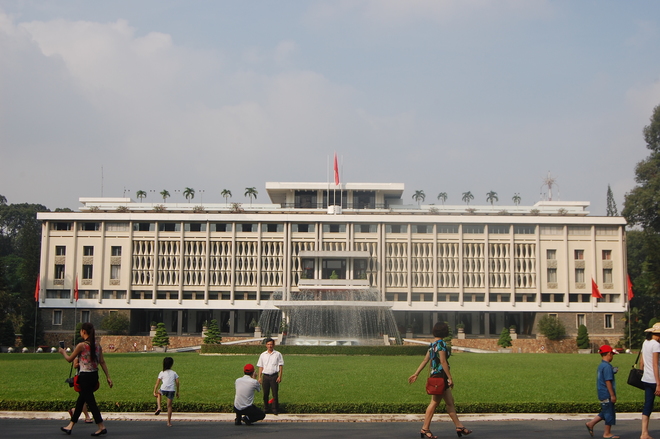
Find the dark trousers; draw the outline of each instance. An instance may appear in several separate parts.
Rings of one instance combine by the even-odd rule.
[[[250,422],[253,423],[265,419],[265,413],[260,409],[254,405],[249,406],[246,408],[239,410],[234,405],[234,410],[236,414],[236,422],[239,423],[242,416],[247,416]]]
[[[272,390],[274,402],[272,409],[277,412],[279,408],[278,392],[279,384],[277,381],[278,373],[276,373],[271,375],[263,374],[262,384],[262,388],[264,397],[264,407],[267,411],[272,408],[268,402],[270,399],[270,391]]]
[[[83,372],[79,373],[78,382],[81,390],[80,390],[76,405],[71,421],[76,423],[81,415],[84,404],[86,403],[88,409],[92,414],[96,424],[103,422],[103,420],[95,399],[94,393],[98,380],[98,371],[93,372]]]

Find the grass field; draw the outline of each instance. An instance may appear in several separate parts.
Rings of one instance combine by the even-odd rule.
[[[454,395],[458,406],[481,404],[511,406],[556,403],[564,404],[591,403],[596,407],[595,372],[600,359],[600,355],[552,354],[480,354],[458,353],[450,358],[455,384]],[[429,399],[424,390],[424,379],[420,378],[416,384],[408,385],[407,380],[423,358],[406,356],[290,356],[285,357],[285,365],[280,397],[282,403],[317,406],[338,404],[373,405],[392,403],[414,406],[427,404]],[[12,354],[0,356],[0,400],[58,402],[76,399],[76,394],[63,380],[68,377],[70,365],[58,354]],[[258,356],[202,356],[192,353],[171,354],[175,361],[173,369],[181,376],[181,403],[233,405],[234,380],[241,376],[244,363],[256,363]],[[152,391],[165,354],[106,354],[106,360],[115,386],[110,390],[103,380],[97,395],[99,401],[124,403],[129,402],[154,403]],[[640,404],[643,400],[643,392],[625,384],[630,366],[635,359],[634,355],[617,355],[612,363],[621,369],[616,377],[619,402]]]

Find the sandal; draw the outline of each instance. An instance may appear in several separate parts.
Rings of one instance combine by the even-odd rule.
[[[85,419],[84,423],[89,424],[94,423],[94,420],[90,418],[89,419]]]
[[[593,428],[591,428],[587,425],[589,424],[585,424],[586,427],[588,431],[592,438],[593,436],[594,438],[594,433]]]
[[[462,427],[460,428],[456,428],[456,432],[458,437],[462,437],[464,435],[468,435],[472,433],[473,431],[466,428],[467,427]]]
[[[433,435],[431,431],[426,429],[421,429],[420,434],[420,438],[434,439],[438,439],[438,436]]]

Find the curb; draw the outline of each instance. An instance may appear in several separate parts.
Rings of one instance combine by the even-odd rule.
[[[378,422],[423,422],[424,414],[281,414],[278,416],[268,415],[264,422]],[[555,414],[529,413],[510,414],[460,414],[461,420],[473,421],[580,421],[593,419],[594,414],[569,414],[559,413]],[[235,418],[234,413],[187,413],[173,412],[173,420],[180,422],[233,422]],[[69,415],[65,412],[11,411],[1,411],[0,419],[25,419],[70,420]],[[119,421],[157,421],[166,420],[166,416],[155,416],[151,413],[112,412],[103,414],[104,420]],[[641,413],[617,413],[617,420],[641,420]],[[449,416],[443,413],[434,415],[433,422],[451,422]]]

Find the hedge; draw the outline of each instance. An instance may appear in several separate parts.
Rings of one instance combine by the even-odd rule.
[[[350,355],[373,356],[424,356],[427,350],[427,345],[410,346],[317,346],[278,345],[275,349],[285,355]],[[266,348],[262,345],[213,345],[210,344],[201,346],[201,354],[236,354],[253,355],[262,353]]]
[[[304,414],[418,414],[424,413],[427,407],[427,403],[309,403],[305,404],[283,403],[279,405],[281,413]],[[560,403],[470,403],[456,404],[457,413],[596,413],[600,411],[600,403],[583,403],[564,402]],[[33,401],[0,400],[0,411],[58,411],[65,412],[75,405],[75,400]],[[153,412],[153,402],[114,401],[97,401],[101,412]],[[233,413],[233,404],[211,403],[196,403],[175,401],[175,411],[179,412],[200,413]],[[641,412],[643,402],[635,403],[617,403],[617,412]],[[436,412],[442,413],[445,407],[440,407]]]

